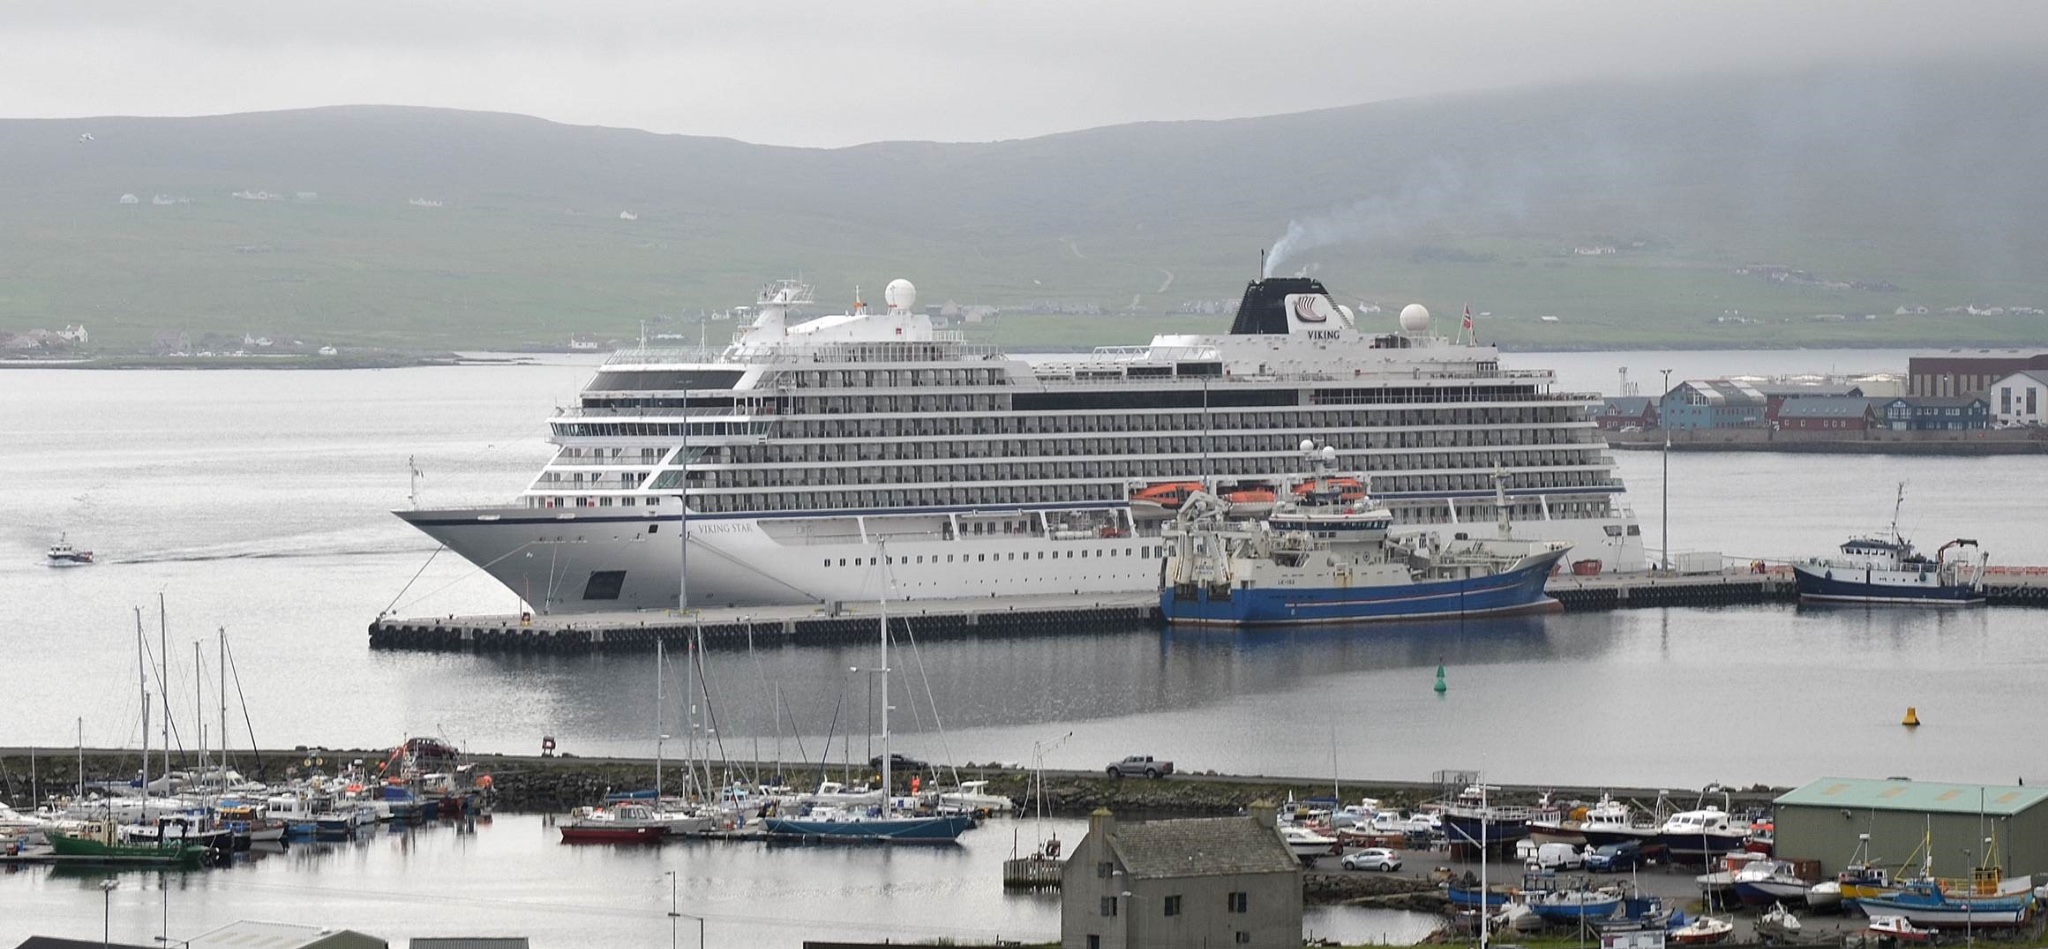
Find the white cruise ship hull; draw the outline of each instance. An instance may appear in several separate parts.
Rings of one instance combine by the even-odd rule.
[[[688,596],[692,608],[869,602],[886,593],[893,600],[930,600],[990,596],[1151,593],[1159,589],[1164,559],[1157,536],[1061,538],[1024,534],[948,538],[899,534],[887,538],[887,591],[874,535],[831,536],[853,519],[844,516],[730,517],[691,515]],[[535,612],[546,614],[675,608],[681,555],[674,515],[609,513],[500,508],[397,512],[400,517],[492,575]],[[1581,553],[1620,547],[1602,528],[1621,520],[1576,519],[1517,523],[1513,532],[1517,538],[1568,541]],[[1483,539],[1495,536],[1493,524],[1469,524],[1455,529]]]

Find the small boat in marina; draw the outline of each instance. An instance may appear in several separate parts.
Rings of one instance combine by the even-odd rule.
[[[1933,929],[1919,927],[1903,916],[1895,915],[1876,915],[1870,917],[1866,932],[1880,940],[1881,945],[1886,939],[1896,943],[1926,944],[1934,941],[1936,933]]]
[[[957,790],[941,790],[936,797],[938,810],[995,815],[1006,815],[1015,811],[1015,802],[1007,796],[989,793],[987,789],[989,782],[985,780],[962,781]]]
[[[1791,902],[1803,902],[1816,881],[1798,878],[1791,862],[1771,859],[1754,860],[1734,873],[1731,881],[1734,894],[1744,905],[1759,908]]]
[[[669,833],[669,823],[657,815],[653,808],[640,803],[622,803],[606,807],[580,809],[557,824],[563,843],[651,843],[658,842]]]
[[[1497,804],[1490,800],[1489,792],[1497,792],[1500,788],[1484,785],[1471,785],[1464,789],[1440,811],[1443,835],[1454,850],[1483,849],[1489,851],[1506,851],[1528,836],[1530,822],[1542,815],[1538,809],[1526,806]]]
[[[207,865],[213,853],[208,847],[176,838],[146,842],[128,842],[121,840],[114,823],[101,821],[73,833],[47,829],[44,834],[56,855],[85,862],[169,866],[181,869],[198,869]]]
[[[1724,941],[1732,934],[1734,927],[1732,921],[1703,914],[1690,922],[1669,932],[1668,937],[1669,941],[1681,945],[1706,945],[1717,944]]]
[[[1341,851],[1341,844],[1337,839],[1320,833],[1309,827],[1293,824],[1282,824],[1278,830],[1291,852],[1305,864],[1312,868],[1320,857],[1330,856]]]
[[[1735,818],[1720,808],[1707,806],[1696,810],[1678,812],[1672,815],[1659,827],[1657,838],[1675,862],[1708,863],[1723,855],[1744,850],[1751,829],[1747,821]]]
[[[1592,889],[1582,885],[1568,888],[1561,886],[1553,873],[1545,872],[1524,874],[1523,899],[1533,914],[1549,922],[1569,922],[1605,920],[1614,916],[1623,908],[1623,896],[1620,892],[1607,889]]]
[[[46,565],[52,567],[71,567],[91,565],[96,562],[92,551],[79,549],[70,544],[65,535],[60,534],[60,539],[49,547],[46,553]]]
[[[1926,878],[1907,881],[1893,894],[1859,897],[1859,906],[1874,919],[1880,916],[1899,916],[1917,926],[1940,928],[1945,926],[1998,928],[2020,926],[2032,918],[2036,904],[2031,882],[2019,877],[2009,885],[1988,876],[1977,886],[1960,886],[1947,890],[1937,881]]]
[[[1834,880],[1827,880],[1815,884],[1807,889],[1806,902],[1809,908],[1815,912],[1826,913],[1842,910],[1844,904],[1842,884]]]
[[[1898,512],[1903,503],[1904,488],[1901,483],[1890,528],[1882,534],[1854,537],[1840,545],[1838,556],[1812,558],[1792,564],[1801,601],[1845,603],[1972,606],[1984,603],[1984,583],[1988,556],[1974,540],[1960,538],[1941,545],[1932,559],[1918,553],[1898,527]]]
[[[1557,818],[1540,819],[1530,821],[1531,836],[1540,843],[1553,842],[1597,847],[1629,841],[1647,844],[1656,842],[1660,822],[1652,815],[1604,794],[1596,803]]]
[[[1761,914],[1755,924],[1756,933],[1760,938],[1777,941],[1797,941],[1803,933],[1803,922],[1783,903],[1775,903]]]

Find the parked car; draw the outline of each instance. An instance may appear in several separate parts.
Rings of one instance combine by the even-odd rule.
[[[1347,853],[1341,860],[1341,864],[1345,869],[1356,870],[1375,870],[1388,872],[1400,869],[1402,862],[1400,854],[1393,850],[1385,848],[1367,848]]]
[[[1635,868],[1645,860],[1642,844],[1634,841],[1623,841],[1593,848],[1585,857],[1586,870],[1598,872],[1616,872]]]
[[[1112,778],[1118,778],[1141,775],[1148,778],[1159,778],[1172,774],[1174,769],[1173,763],[1167,760],[1146,756],[1133,755],[1111,764],[1106,769],[1107,775]]]
[[[889,758],[891,772],[906,772],[926,770],[930,768],[929,763],[919,759],[909,757],[899,753],[890,753]],[[884,761],[880,755],[870,759],[869,765],[873,769],[879,771]]]

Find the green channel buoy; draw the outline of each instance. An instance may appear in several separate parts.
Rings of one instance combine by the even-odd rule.
[[[1440,665],[1437,670],[1434,691],[1440,695],[1447,692],[1447,684],[1445,679],[1446,671],[1444,666]]]

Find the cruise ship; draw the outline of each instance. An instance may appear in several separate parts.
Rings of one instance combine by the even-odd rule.
[[[1643,570],[1643,545],[1606,446],[1591,418],[1597,395],[1559,391],[1549,370],[1502,369],[1496,348],[1433,333],[1428,311],[1412,304],[1387,328],[1368,328],[1314,279],[1292,277],[1250,282],[1228,334],[1157,336],[1150,344],[1026,359],[936,328],[907,280],[888,284],[885,307],[800,319],[810,291],[792,280],[764,288],[753,320],[722,351],[641,349],[614,353],[549,428],[557,453],[516,501],[504,507],[394,512],[494,577],[539,613],[861,602],[1043,594],[1154,592],[1161,582],[1164,513],[1132,496],[1172,482],[1201,482],[1219,493],[1299,476],[1302,439],[1336,448],[1338,467],[1367,473],[1371,492],[1404,527],[1486,539],[1509,519],[1516,538],[1570,541],[1574,560],[1601,560],[1606,570]]]

